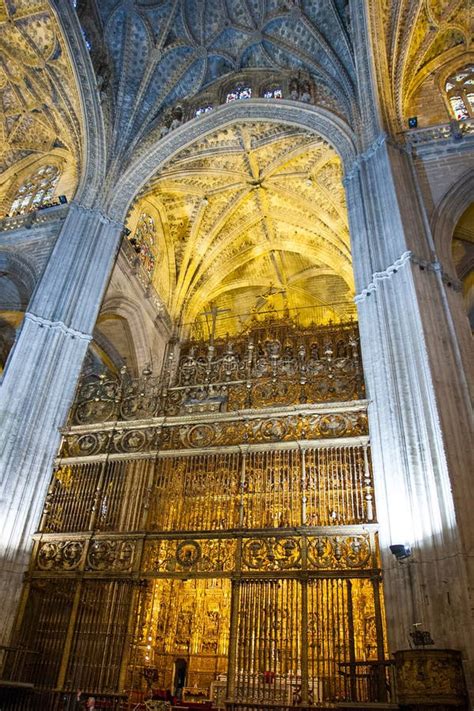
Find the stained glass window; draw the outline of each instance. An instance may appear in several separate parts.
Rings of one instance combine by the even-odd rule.
[[[57,167],[50,165],[44,165],[32,175],[18,188],[16,196],[12,203],[10,211],[11,214],[20,214],[37,209],[49,201],[53,196],[60,174]]]
[[[474,118],[474,64],[471,64],[449,77],[445,85],[446,94],[450,105],[453,116],[458,120],[464,120],[470,118]]]
[[[230,103],[231,101],[245,99],[250,99],[252,95],[252,91],[251,87],[245,86],[239,86],[227,94],[226,103]]]
[[[283,97],[282,89],[279,87],[274,87],[276,88],[272,88],[266,89],[263,93],[263,98],[270,99],[282,99]]]
[[[133,245],[149,277],[153,272],[156,260],[155,248],[156,240],[156,233],[155,224],[153,218],[146,213],[142,213],[140,217],[134,234],[130,241]]]
[[[198,108],[195,112],[195,116],[197,117],[209,112],[212,111],[213,107],[212,105],[206,105],[208,106],[203,106]]]

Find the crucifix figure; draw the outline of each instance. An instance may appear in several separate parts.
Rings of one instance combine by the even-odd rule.
[[[202,315],[206,317],[206,322],[208,326],[209,334],[210,345],[213,346],[215,337],[216,323],[218,316],[224,313],[232,311],[228,308],[218,308],[212,301],[209,305],[209,310],[202,313]],[[208,316],[211,316],[211,328],[209,328],[209,323]]]

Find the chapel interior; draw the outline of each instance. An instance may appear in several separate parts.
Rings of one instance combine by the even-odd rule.
[[[157,711],[290,711],[294,709],[398,709],[406,711],[472,709],[474,701],[472,414],[472,329],[474,322],[474,11],[467,0],[0,0],[0,711],[103,709]]]

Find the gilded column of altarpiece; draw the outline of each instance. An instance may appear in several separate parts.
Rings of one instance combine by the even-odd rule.
[[[50,688],[82,688],[98,692],[142,689],[152,677],[154,686],[200,700],[221,694],[234,701],[279,704],[308,704],[344,698],[347,680],[340,672],[343,664],[383,659],[384,651],[376,522],[366,408],[355,325],[308,329],[288,329],[279,324],[257,325],[245,336],[223,342],[183,344],[179,357],[171,346],[161,378],[146,372],[139,380],[101,375],[82,382],[67,426],[35,544],[18,627],[22,645],[43,650],[23,671],[24,677]]]

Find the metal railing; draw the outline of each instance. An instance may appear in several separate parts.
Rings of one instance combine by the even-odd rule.
[[[81,711],[86,709],[88,698],[93,697],[95,701],[95,711],[124,711],[129,708],[126,695],[116,694],[100,694],[81,692],[79,699],[78,692],[66,691],[29,689],[22,686],[4,685],[0,684],[0,711]]]
[[[339,663],[339,672],[344,680],[344,700],[357,703],[386,703],[393,702],[395,695],[394,672],[394,661],[356,661]]]

